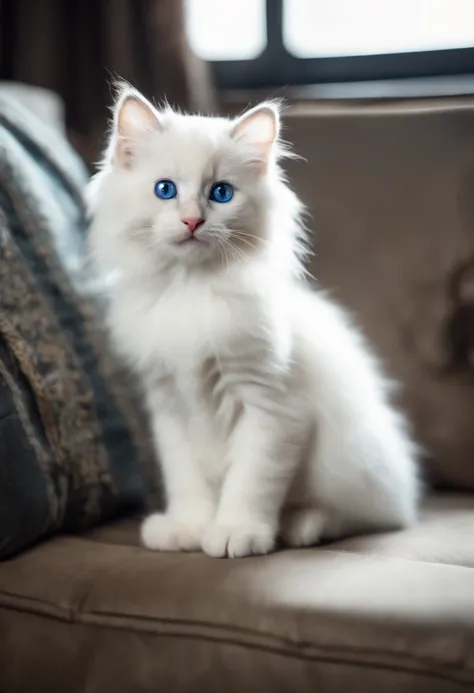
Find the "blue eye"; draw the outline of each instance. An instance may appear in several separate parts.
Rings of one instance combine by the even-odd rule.
[[[228,183],[224,182],[219,182],[214,184],[210,192],[209,198],[213,201],[219,203],[225,203],[229,202],[232,198],[234,193],[232,186]]]
[[[166,179],[158,181],[155,185],[154,190],[156,196],[164,200],[169,200],[174,198],[177,194],[177,189],[175,184],[173,181]]]

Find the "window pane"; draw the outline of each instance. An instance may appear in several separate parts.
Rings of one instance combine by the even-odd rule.
[[[266,27],[265,0],[241,0],[231,3],[226,0],[185,0],[187,32],[191,46],[197,55],[207,60],[228,60],[251,59],[257,57],[264,49],[266,45]]]
[[[284,42],[289,51],[297,57],[324,57],[409,52],[474,46],[474,0],[284,0]]]

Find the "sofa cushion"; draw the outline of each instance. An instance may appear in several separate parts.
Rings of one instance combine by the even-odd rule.
[[[474,497],[454,496],[434,497],[426,505],[421,523],[407,532],[355,539],[309,550],[285,551],[266,557],[221,561],[198,554],[162,554],[149,552],[138,545],[138,521],[123,520],[80,536],[54,539],[0,565],[0,689],[13,693],[71,693],[199,691],[234,692],[278,691],[341,693],[351,691],[451,693],[474,688]]]
[[[289,162],[291,181],[308,205],[315,234],[312,274],[339,300],[353,311],[392,375],[403,384],[403,404],[413,421],[417,438],[426,447],[426,471],[433,482],[444,487],[474,490],[474,97],[418,101],[365,103],[353,101],[295,106],[286,117],[287,136],[308,162]]]
[[[76,531],[144,501],[144,487],[138,460],[139,423],[127,391],[122,386],[100,328],[101,316],[95,303],[87,296],[94,291],[85,260],[85,217],[80,194],[87,174],[66,141],[10,98],[0,95],[0,504],[0,558],[6,557],[46,535],[59,530]]]

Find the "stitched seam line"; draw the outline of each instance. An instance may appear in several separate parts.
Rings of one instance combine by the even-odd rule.
[[[213,622],[196,620],[190,621],[160,617],[132,616],[125,614],[109,614],[105,612],[81,612],[59,606],[54,608],[55,613],[49,613],[40,608],[34,608],[35,604],[42,605],[42,601],[31,599],[31,607],[0,602],[0,608],[27,613],[57,621],[69,623],[80,623],[139,633],[153,633],[157,635],[167,635],[174,637],[207,638],[217,642],[227,640],[232,643],[252,646],[254,644],[231,638],[232,634],[252,637],[273,642],[273,646],[254,645],[262,649],[266,649],[291,653],[287,649],[315,648],[334,655],[344,652],[370,656],[407,657],[388,650],[365,648],[353,649],[325,646],[306,641],[302,642],[287,639],[253,629],[229,624],[217,624]],[[230,634],[227,638],[222,636],[203,633],[193,634],[185,631],[176,633],[170,632],[154,631],[136,626],[136,623],[148,623],[160,626],[177,626],[193,628],[204,628],[221,632],[224,636]],[[424,668],[439,665],[439,660],[433,659],[412,658],[412,661]],[[457,664],[442,663],[441,667],[474,674],[474,669],[466,665],[461,667]],[[126,621],[127,625],[123,626],[119,621]]]
[[[340,548],[341,549],[328,549],[324,547],[317,547],[326,552],[339,555],[344,554],[365,558],[375,559],[390,562],[400,562],[421,565],[431,565],[443,568],[447,568],[464,569],[469,571],[473,571],[473,566],[447,562],[441,562],[426,560],[419,560],[402,557],[392,556],[385,556],[378,554],[366,553],[358,552],[353,550]]]
[[[472,687],[472,679],[466,680],[450,675],[450,673],[437,668],[436,673],[432,671],[433,665],[439,664],[436,660],[431,662],[419,661],[424,668],[428,666],[432,669],[417,668],[402,664],[393,664],[376,661],[360,661],[347,658],[351,653],[355,655],[374,654],[371,650],[347,650],[310,645],[320,652],[310,653],[291,651],[282,647],[246,642],[227,636],[225,627],[221,636],[202,633],[195,634],[187,632],[156,632],[144,631],[149,635],[161,637],[169,637],[186,638],[192,640],[231,645],[259,652],[276,654],[281,656],[308,662],[323,662],[331,664],[340,664],[353,667],[391,671],[397,673],[408,673],[420,677],[437,680],[441,679],[466,687]],[[98,620],[78,618],[67,626],[80,625],[96,628],[120,630],[133,633],[143,634],[144,630],[131,625],[126,628],[109,622],[103,623]],[[472,669],[456,666],[457,671],[472,674]],[[380,656],[387,655],[393,658],[393,652],[387,651],[376,652]],[[153,619],[157,623],[162,624],[161,619]],[[126,617],[120,617],[126,620],[131,620]],[[39,615],[45,618],[45,613]],[[13,608],[8,610],[19,611]]]

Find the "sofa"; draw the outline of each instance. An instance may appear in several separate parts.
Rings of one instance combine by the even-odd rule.
[[[294,103],[287,108],[285,134],[306,161],[290,161],[289,178],[308,206],[314,238],[310,271],[321,285],[351,310],[393,376],[402,384],[397,398],[408,414],[421,447],[425,492],[419,522],[407,531],[358,537],[304,550],[280,550],[269,556],[217,561],[199,553],[179,554],[151,553],[140,546],[138,528],[144,510],[135,508],[84,528],[51,533],[0,562],[0,692],[5,693],[139,693],[214,691],[218,693],[306,692],[451,693],[474,688],[474,97],[467,96],[419,100]]]

